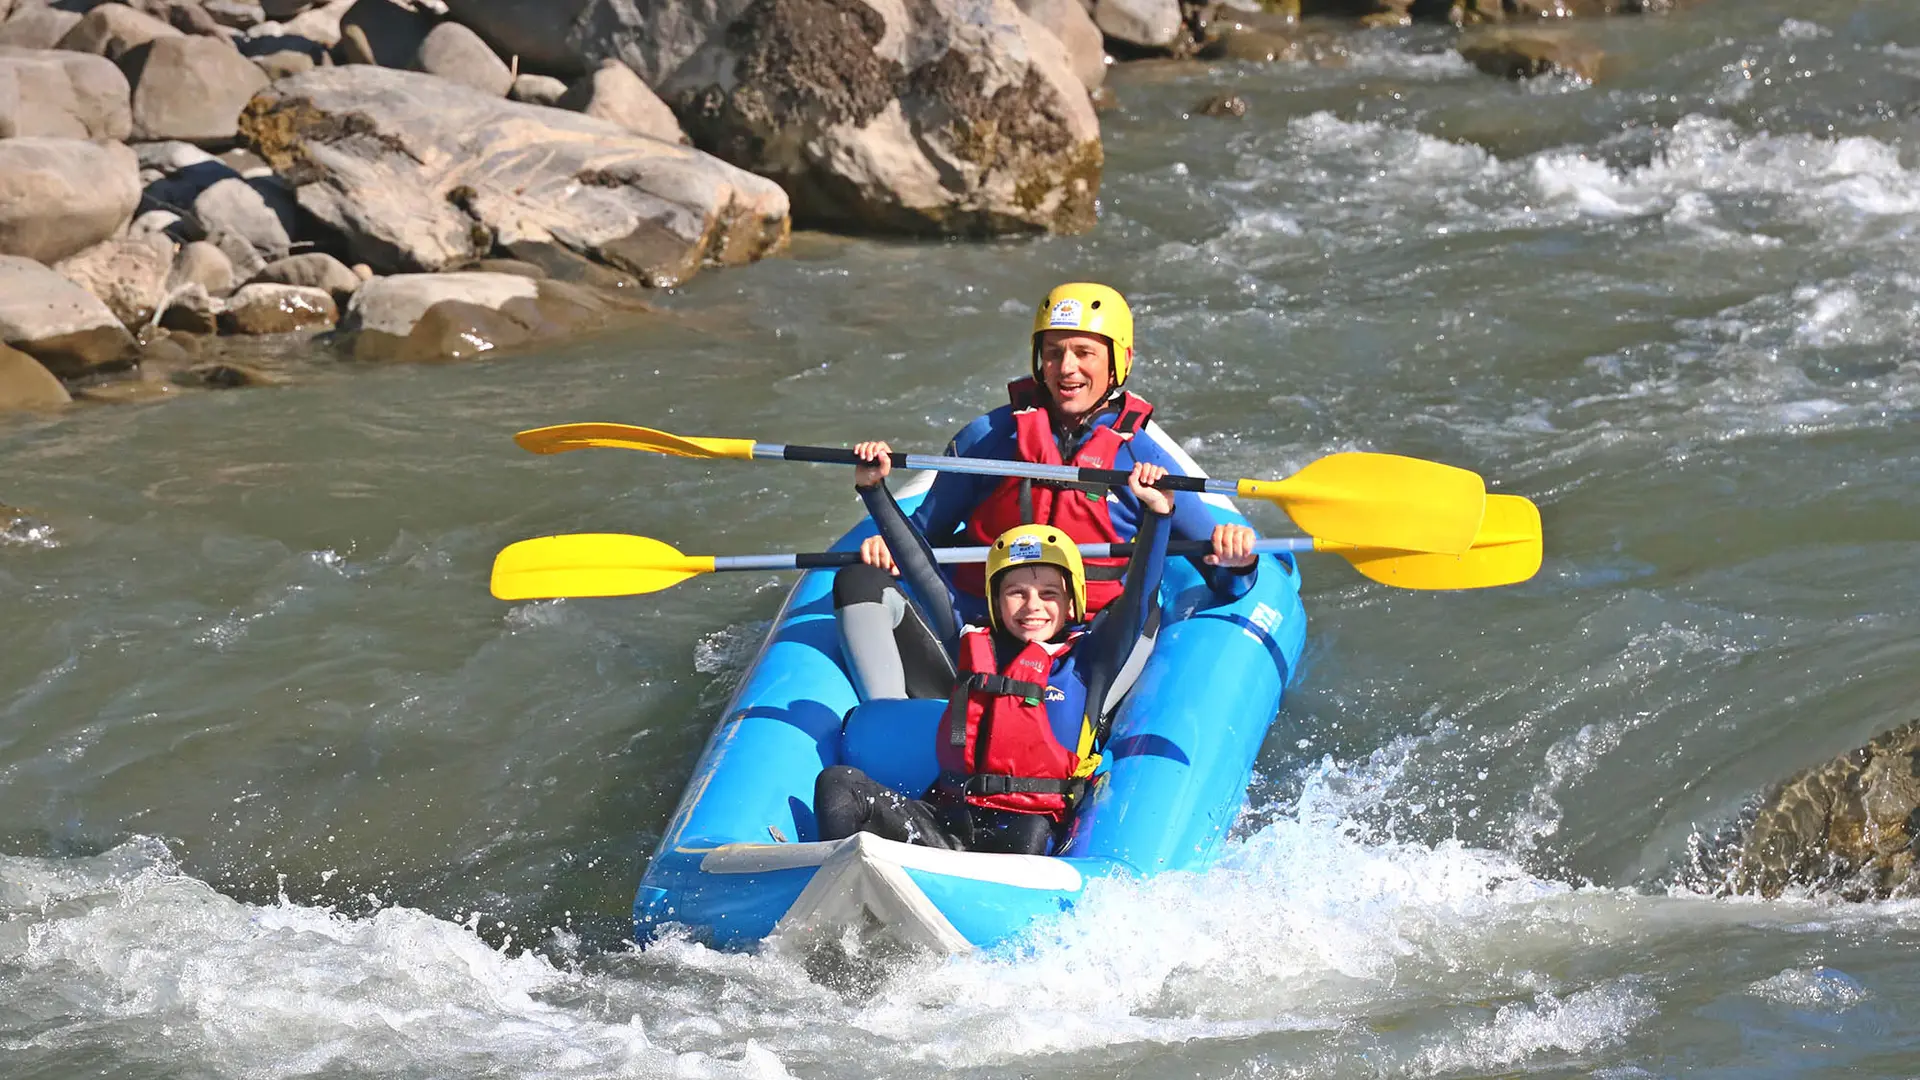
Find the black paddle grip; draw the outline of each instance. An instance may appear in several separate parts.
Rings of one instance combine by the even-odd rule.
[[[850,449],[806,446],[785,445],[782,450],[783,459],[791,461],[847,465],[859,465],[867,463]]]

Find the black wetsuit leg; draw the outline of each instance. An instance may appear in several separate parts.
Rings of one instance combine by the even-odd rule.
[[[945,698],[950,694],[955,676],[949,655],[910,599],[888,572],[861,563],[839,569],[834,580],[834,607],[844,655],[863,700],[910,698]]]
[[[936,848],[957,850],[963,848],[962,837],[954,835],[941,808],[927,802],[911,799],[873,780],[856,767],[837,765],[823,770],[816,780],[813,806],[820,840],[839,840],[862,830],[892,840]]]
[[[967,849],[984,852],[1042,855],[1049,854],[1054,837],[1054,822],[1046,815],[974,808],[971,812],[972,834]]]

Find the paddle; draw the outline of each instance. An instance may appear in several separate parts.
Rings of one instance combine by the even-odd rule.
[[[576,534],[536,538],[511,544],[497,555],[491,581],[493,596],[505,600],[634,595],[660,591],[700,574],[723,571],[807,570],[851,565],[860,561],[856,551],[728,556],[690,556],[657,539],[621,534]],[[1459,555],[1407,552],[1340,544],[1308,538],[1280,538],[1257,541],[1256,553],[1319,551],[1341,555],[1366,577],[1383,584],[1412,589],[1457,589],[1489,587],[1524,581],[1536,572],[1543,558],[1540,519],[1534,504],[1519,496],[1488,495],[1486,521],[1471,550]],[[985,562],[987,547],[934,548],[936,560],[943,563]],[[1129,556],[1132,544],[1082,544],[1083,556]],[[1202,555],[1211,549],[1208,541],[1175,541],[1168,544],[1169,555]]]
[[[1324,456],[1283,481],[1233,480],[1168,475],[1155,485],[1163,489],[1258,498],[1277,503],[1303,532],[1324,541],[1408,551],[1461,554],[1472,545],[1484,513],[1485,486],[1477,473],[1444,464],[1389,454],[1353,452]],[[643,427],[606,423],[574,423],[527,430],[514,436],[521,447],[543,455],[593,447],[621,448],[694,458],[776,459],[846,465],[862,463],[852,450],[755,442],[748,439],[684,437]],[[1126,471],[950,456],[895,453],[893,462],[902,468],[1125,487]]]

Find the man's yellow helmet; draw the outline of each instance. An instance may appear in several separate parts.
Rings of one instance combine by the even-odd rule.
[[[1057,527],[1039,525],[1020,525],[1001,534],[989,549],[985,569],[985,575],[989,617],[992,627],[999,629],[999,615],[995,601],[995,581],[1003,571],[1023,566],[1048,565],[1058,568],[1066,577],[1073,604],[1073,611],[1069,621],[1084,618],[1087,609],[1084,566],[1078,546]]]
[[[1036,312],[1033,328],[1032,366],[1035,379],[1039,380],[1039,353],[1040,335],[1049,330],[1077,330],[1106,337],[1111,345],[1114,386],[1124,385],[1130,373],[1134,355],[1133,317],[1125,300],[1115,289],[1097,283],[1069,283],[1058,286],[1048,293]]]

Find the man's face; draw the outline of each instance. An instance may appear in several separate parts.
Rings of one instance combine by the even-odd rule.
[[[1071,597],[1065,574],[1056,567],[1047,564],[1012,568],[1000,574],[996,580],[995,593],[1000,627],[1024,643],[1049,641],[1066,627],[1071,613]]]
[[[1112,386],[1112,359],[1110,342],[1103,336],[1075,330],[1049,330],[1041,334],[1038,355],[1041,378],[1064,419],[1079,419],[1093,411],[1106,397]]]

